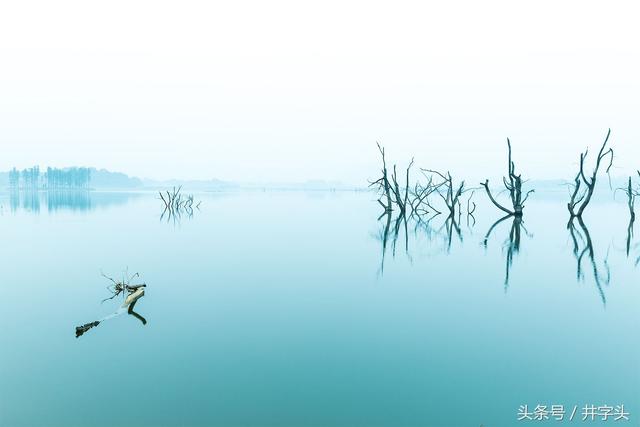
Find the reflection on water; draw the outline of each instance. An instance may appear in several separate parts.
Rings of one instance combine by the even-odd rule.
[[[440,254],[450,254],[453,242],[465,243],[465,233],[473,236],[473,228],[476,222],[474,214],[476,206],[469,203],[466,215],[466,229],[460,226],[462,214],[459,210],[456,216],[449,215],[446,217],[437,211],[430,216],[414,213],[408,216],[401,214],[394,217],[392,212],[385,212],[377,219],[381,225],[375,237],[380,242],[381,248],[380,262],[378,271],[379,275],[384,274],[385,262],[389,246],[392,258],[396,258],[399,239],[402,243],[402,249],[407,258],[413,263],[409,229],[413,229],[413,239],[426,239],[434,250],[429,254],[433,256]],[[607,302],[605,288],[611,283],[611,268],[609,262],[609,251],[607,250],[604,257],[597,256],[589,229],[582,218],[576,217],[571,219],[567,225],[571,242],[571,251],[576,263],[576,280],[581,283],[587,279],[585,272],[585,263],[588,263],[589,280],[593,281],[603,305]],[[514,259],[520,253],[523,234],[531,240],[535,236],[526,229],[523,216],[505,215],[490,225],[482,240],[482,244],[486,250],[492,237],[510,220],[510,227],[501,247],[504,259],[504,292],[508,291]],[[631,250],[640,247],[640,243],[633,244],[633,217],[627,228],[626,243],[626,253],[628,258]],[[634,266],[640,265],[640,255],[634,258]]]
[[[513,263],[514,256],[518,254],[520,249],[522,230],[529,237],[533,237],[524,226],[522,216],[518,215],[506,215],[492,224],[485,235],[483,242],[484,247],[487,248],[489,239],[495,228],[500,224],[508,219],[512,219],[511,227],[507,239],[503,242],[503,247],[505,254],[505,274],[504,283],[505,293],[507,290],[509,285],[510,273]]]
[[[390,243],[392,257],[395,259],[399,237],[403,236],[402,243],[405,255],[411,260],[409,228],[413,230],[413,237],[426,236],[429,241],[435,244],[435,252],[450,253],[454,241],[464,242],[464,235],[465,231],[461,226],[462,212],[457,209],[457,213],[453,213],[446,216],[440,212],[428,213],[430,212],[419,213],[415,211],[409,216],[401,214],[394,217],[392,212],[384,212],[378,219],[382,224],[376,236],[381,245],[381,259],[379,269],[379,274],[383,275],[387,249]],[[475,224],[475,218],[473,214],[475,210],[475,203],[472,208],[469,202],[466,218],[466,231],[471,231]]]
[[[54,213],[58,211],[74,211],[81,212],[90,211],[97,208],[113,206],[126,204],[129,200],[140,196],[140,194],[134,193],[102,192],[94,192],[87,190],[49,190],[11,189],[8,194],[8,203],[11,212],[15,213],[21,211],[37,214],[44,210],[49,213]],[[2,199],[2,194],[0,194],[0,204]]]
[[[85,214],[36,215],[10,212],[8,193],[0,194],[0,202],[6,209],[0,220],[2,270],[0,308],[0,380],[0,426],[99,427],[122,425],[140,426],[352,426],[515,426],[519,405],[624,404],[632,417],[640,415],[640,342],[637,338],[639,288],[634,265],[638,235],[631,236],[626,258],[627,218],[623,204],[594,202],[582,225],[577,219],[568,230],[566,206],[556,200],[531,200],[524,217],[503,219],[480,196],[474,218],[465,216],[466,196],[454,218],[433,212],[418,216],[379,215],[379,207],[368,193],[339,193],[316,197],[290,192],[239,192],[225,195],[203,194],[203,207],[186,227],[169,227],[159,222],[158,193],[149,193],[101,213],[97,193],[90,193],[91,209]],[[124,293],[99,304],[118,291],[119,271],[128,264],[140,270],[153,291],[123,310]],[[114,411],[113,396],[123,396],[123,381],[146,386],[143,393],[135,394],[135,405],[124,404]],[[606,305],[594,281],[594,264]],[[71,334],[71,327],[80,326],[81,339]],[[100,277],[101,268],[117,283]],[[49,209],[40,199],[41,213]]]
[[[576,260],[577,265],[576,270],[576,276],[578,281],[584,281],[585,275],[583,268],[583,261],[586,256],[590,265],[593,279],[598,291],[603,304],[606,305],[606,298],[603,285],[608,286],[611,280],[611,273],[608,261],[608,251],[601,263],[605,273],[603,275],[602,270],[598,265],[599,263],[595,254],[592,238],[586,225],[581,217],[572,217],[567,225],[573,245],[573,254]],[[578,221],[578,226],[574,223]]]

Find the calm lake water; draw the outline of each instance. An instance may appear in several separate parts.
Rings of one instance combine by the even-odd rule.
[[[640,228],[627,253],[627,214],[623,203],[592,203],[584,217],[585,227],[575,224],[578,257],[590,240],[594,252],[583,254],[579,275],[564,199],[538,195],[527,205],[523,229],[508,219],[496,226],[484,245],[485,234],[501,214],[481,202],[473,220],[460,219],[460,238],[453,226],[450,240],[442,216],[427,224],[399,224],[397,241],[391,221],[383,260],[385,219],[377,220],[379,206],[371,193],[333,192],[255,192],[197,194],[202,209],[176,223],[160,219],[161,203],[152,193],[14,196],[0,193],[0,260],[0,427],[256,426],[399,426],[640,425],[640,285],[635,264],[640,254]],[[110,294],[101,273],[119,277],[127,267],[149,286],[134,310],[147,321],[123,313],[75,338],[75,327],[110,315],[123,303],[121,297],[100,304]],[[565,405],[566,418],[577,404],[575,421],[517,421],[519,408],[526,403],[532,413],[536,405]],[[623,404],[631,421],[582,422],[582,407]]]

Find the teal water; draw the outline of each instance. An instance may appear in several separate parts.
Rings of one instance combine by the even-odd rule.
[[[473,220],[460,219],[460,237],[453,228],[450,239],[441,217],[428,224],[400,223],[396,240],[392,220],[383,257],[385,219],[377,220],[379,207],[370,193],[330,192],[241,192],[200,194],[202,209],[178,222],[160,220],[161,204],[152,193],[95,193],[72,196],[13,197],[0,193],[0,407],[0,427],[186,426],[508,426],[534,424],[640,425],[639,269],[634,265],[640,254],[640,230],[626,251],[627,219],[624,203],[593,203],[584,218],[595,256],[583,255],[579,277],[563,200],[539,197],[528,204],[518,252],[509,243],[511,219],[498,224],[484,245],[485,233],[500,216],[496,210],[481,203]],[[75,338],[74,327],[116,312],[123,299],[99,302],[110,295],[100,271],[118,277],[127,267],[149,285],[135,309],[148,323],[124,313]],[[574,421],[516,421],[520,404],[528,406],[562,404],[569,413],[575,404],[580,407]],[[631,421],[581,422],[583,405],[624,405]],[[580,255],[585,231],[576,226]],[[510,255],[509,281],[505,279]]]

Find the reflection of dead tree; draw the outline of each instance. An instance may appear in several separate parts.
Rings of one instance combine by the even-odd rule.
[[[456,235],[460,242],[463,242],[463,236],[462,231],[456,218],[449,216],[445,217],[443,222],[438,225],[435,224],[436,218],[440,217],[440,213],[435,213],[430,216],[421,215],[414,217],[415,221],[414,232],[417,236],[419,232],[427,238],[430,242],[441,241],[442,243],[442,249],[449,254],[455,237]]]
[[[387,213],[382,215],[379,219],[385,216],[386,220],[385,225],[379,235],[379,240],[381,241],[382,249],[381,255],[380,274],[384,274],[384,267],[386,255],[388,241],[391,222],[391,214]]]
[[[609,128],[605,139],[600,149],[596,158],[596,163],[591,176],[587,177],[584,171],[584,163],[589,150],[580,154],[579,170],[574,180],[573,189],[567,206],[570,214],[571,218],[577,217],[581,217],[584,211],[588,205],[592,197],[595,188],[597,175],[602,161],[609,156],[609,164],[606,170],[607,174],[612,167],[613,157],[613,152],[612,148],[605,149],[611,132]],[[582,191],[582,183],[586,188]]]
[[[634,221],[635,219],[635,213],[634,209],[635,205],[635,198],[640,194],[637,190],[633,188],[632,183],[632,179],[630,176],[628,179],[628,186],[624,189],[627,196],[627,203],[631,220]],[[640,177],[640,171],[637,171],[637,172]]]
[[[619,189],[624,191],[627,198],[627,204],[629,211],[630,218],[627,229],[626,252],[628,258],[630,251],[630,247],[633,236],[633,232],[635,217],[635,201],[636,197],[640,194],[637,190],[633,188],[632,183],[632,179],[633,178],[629,177],[627,187]],[[637,171],[638,175],[640,175],[640,171]]]
[[[410,173],[414,163],[413,158],[406,169],[405,177],[399,177],[396,165],[391,168],[387,165],[386,151],[378,142],[377,146],[382,159],[381,175],[377,180],[370,182],[370,187],[374,187],[378,194],[378,202],[384,210],[377,220],[386,219],[377,237],[382,242],[382,257],[380,271],[383,271],[387,249],[390,242],[392,249],[392,255],[395,256],[397,244],[402,229],[404,229],[404,249],[410,259],[409,250],[408,221],[412,220],[416,222],[416,230],[421,227],[432,230],[430,223],[434,217],[441,214],[444,209],[435,207],[431,200],[433,195],[437,194],[444,202],[448,214],[443,224],[435,234],[446,236],[445,243],[448,251],[451,247],[454,234],[462,241],[462,233],[459,225],[463,211],[462,202],[463,194],[469,190],[465,188],[465,181],[455,185],[450,172],[443,173],[427,169],[422,169],[422,173],[427,179],[426,183],[416,182],[412,184],[410,180]],[[477,205],[472,201],[473,191],[466,202],[467,224],[475,223],[474,213]],[[426,222],[423,218],[428,215],[433,215]],[[392,213],[394,211],[398,212],[394,219]]]
[[[456,185],[452,176],[448,171],[444,173],[435,170],[423,169],[423,173],[429,178],[429,182],[431,187],[430,194],[434,193],[438,194],[445,204],[448,214],[440,230],[446,231],[446,248],[448,253],[450,251],[454,234],[458,237],[461,243],[463,239],[461,230],[459,225],[462,213],[462,204],[461,199],[466,192],[472,190],[465,187],[465,180]],[[469,223],[471,217],[475,224],[475,217],[473,217],[476,207],[475,202],[470,201],[473,196],[473,190],[466,203],[467,215],[467,223]],[[436,209],[428,202],[428,198],[425,198],[428,208],[440,215],[440,211]],[[442,179],[439,183],[433,184],[434,177]]]
[[[582,262],[586,254],[591,266],[594,280],[601,298],[602,303],[606,305],[606,299],[602,284],[608,285],[610,282],[610,271],[607,258],[604,259],[603,264],[606,272],[605,276],[601,274],[597,264],[592,241],[587,227],[580,216],[576,216],[579,228],[575,226],[573,218],[569,221],[568,227],[573,244],[573,253],[577,262],[577,280],[584,280],[584,273],[582,267]]]
[[[403,224],[404,234],[404,241],[405,252],[410,258],[409,251],[409,243],[407,219],[403,214],[396,217],[393,228],[391,227],[392,219],[391,212],[382,215],[378,219],[385,217],[386,219],[385,223],[378,235],[378,240],[380,240],[382,247],[380,270],[379,270],[382,275],[384,272],[384,266],[389,239],[391,242],[392,258],[393,256],[395,259],[397,243],[400,233],[401,227]]]
[[[380,178],[370,183],[369,187],[375,187],[379,194],[378,203],[385,209],[378,219],[386,218],[385,224],[379,236],[382,243],[382,252],[380,272],[382,273],[384,269],[384,264],[390,232],[392,233],[392,254],[395,258],[397,240],[400,233],[400,227],[404,223],[405,245],[405,253],[409,254],[408,246],[407,217],[409,214],[413,214],[413,202],[410,198],[411,187],[410,184],[410,171],[414,163],[413,158],[406,169],[404,183],[400,184],[396,166],[394,163],[392,172],[390,176],[387,166],[385,149],[378,143],[377,145],[382,158],[382,166]],[[394,209],[394,205],[398,210],[398,214],[396,217],[393,230],[391,230],[392,213]]]
[[[501,210],[510,215],[521,216],[524,208],[524,204],[529,196],[535,190],[529,190],[523,197],[522,192],[522,184],[523,182],[520,174],[516,175],[515,170],[515,164],[512,160],[512,151],[510,141],[511,140],[507,139],[508,149],[508,178],[503,176],[503,183],[510,196],[511,202],[513,208],[509,209],[500,204],[493,196],[489,188],[489,180],[487,179],[481,185],[484,187],[487,194],[492,203]]]
[[[513,264],[514,256],[518,254],[520,250],[521,240],[521,236],[523,229],[527,236],[531,237],[524,226],[522,219],[522,215],[516,215],[508,214],[496,221],[489,229],[485,235],[483,242],[485,249],[488,245],[488,241],[495,228],[501,223],[509,218],[513,218],[511,227],[508,238],[504,242],[503,247],[506,251],[505,262],[505,273],[504,288],[506,293],[508,288],[510,279],[510,271]]]
[[[473,221],[472,225],[475,225],[476,221],[474,215],[473,215],[476,210],[476,204],[472,200],[475,190],[473,190],[470,195],[467,201],[467,207],[466,211],[467,215],[467,225],[469,228],[470,224],[470,219],[474,220]]]
[[[430,241],[441,241],[443,246],[443,250],[449,253],[456,236],[463,243],[463,234],[458,221],[460,215],[458,210],[455,216],[448,215],[441,224],[434,225],[434,220],[440,216],[440,212],[435,212],[430,215],[419,213],[415,210],[410,216],[402,215],[398,215],[394,218],[391,212],[384,213],[377,219],[380,220],[384,218],[384,222],[376,236],[381,243],[381,259],[379,271],[383,275],[387,253],[390,249],[393,258],[395,258],[399,240],[401,240],[400,235],[404,233],[404,251],[410,261],[411,259],[409,248],[409,222],[413,221],[413,231],[415,235],[422,234]],[[468,217],[467,222],[471,221],[469,217],[473,218],[474,203],[468,200]]]
[[[193,216],[194,208],[199,209],[201,202],[195,202],[193,194],[183,195],[181,191],[182,187],[181,186],[176,189],[174,186],[172,191],[159,192],[160,198],[164,204],[164,209],[161,215],[161,221],[166,214],[168,222],[171,218],[176,222],[184,213],[189,217]]]
[[[454,216],[449,215],[446,219],[443,225],[446,231],[447,239],[447,253],[450,252],[453,239],[453,235],[455,231],[455,233],[461,243],[463,242],[463,238],[461,230],[459,226],[458,221]]]

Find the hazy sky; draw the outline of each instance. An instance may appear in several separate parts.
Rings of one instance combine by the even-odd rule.
[[[499,176],[504,170],[506,136],[513,140],[516,160],[523,173],[534,178],[572,178],[579,151],[590,145],[595,150],[610,126],[619,175],[640,168],[640,29],[635,2],[539,1],[464,1],[410,2],[336,1],[310,2],[254,1],[199,2],[123,1],[96,2],[84,1],[5,1],[0,7],[0,170],[33,165],[90,165],[150,178],[214,178],[248,181],[297,181],[320,178],[359,183],[374,176],[379,168],[375,140],[385,144],[392,160],[404,164],[413,155],[420,166],[449,169],[469,179]]]

